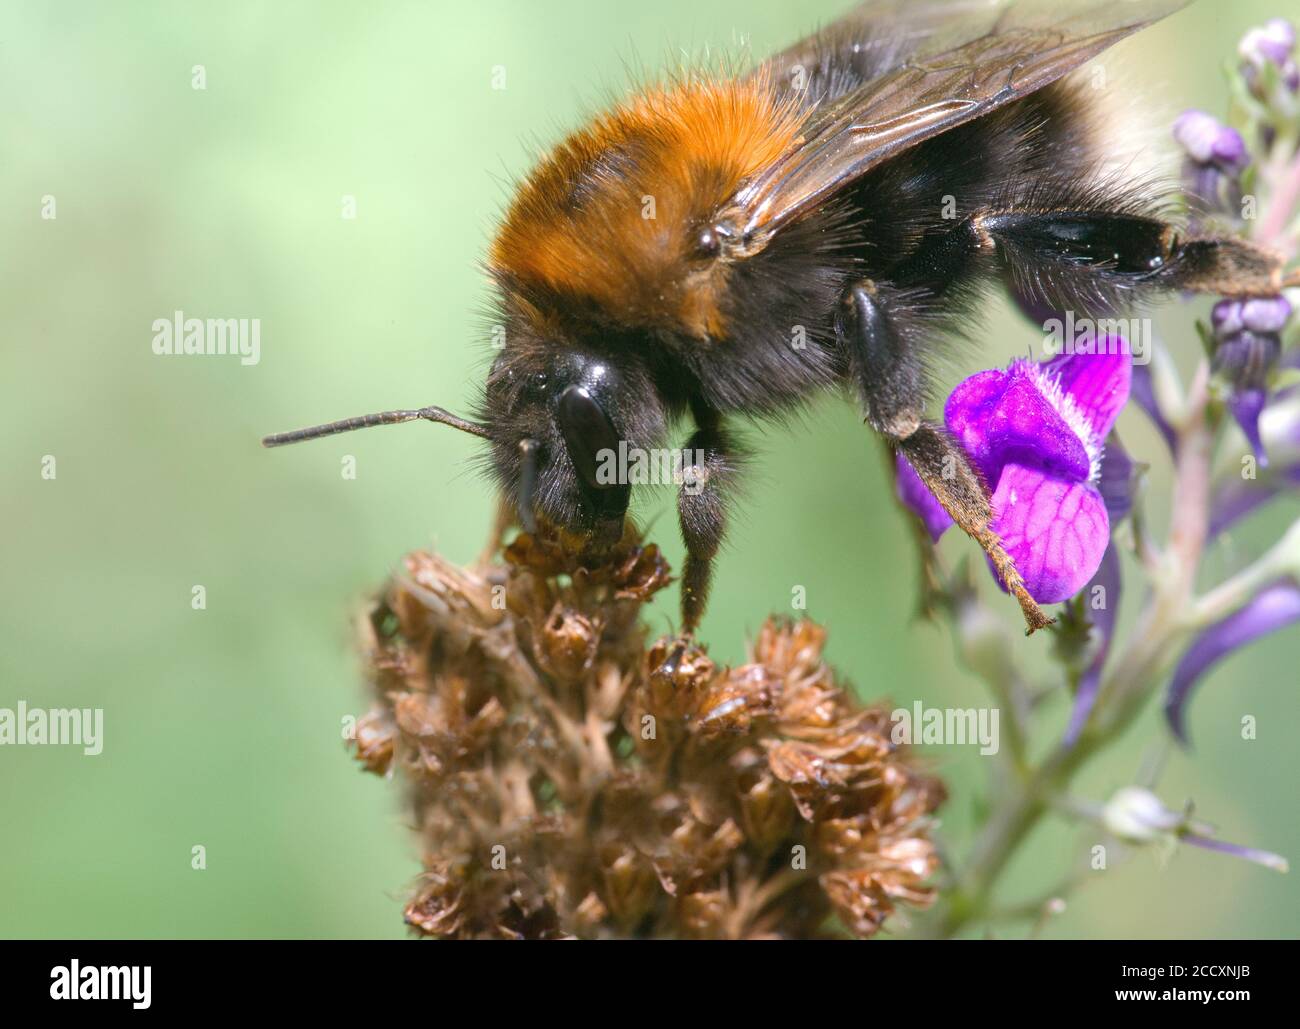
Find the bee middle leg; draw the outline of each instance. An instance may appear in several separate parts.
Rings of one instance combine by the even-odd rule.
[[[867,422],[898,449],[955,522],[987,552],[1004,584],[1020,604],[1029,634],[1054,622],[1033,599],[997,534],[990,527],[993,517],[987,485],[943,426],[923,418],[927,376],[919,340],[910,338],[905,328],[907,295],[886,285],[864,280],[854,284],[846,291],[835,329],[865,409]]]

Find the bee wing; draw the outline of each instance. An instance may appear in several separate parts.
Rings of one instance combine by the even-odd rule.
[[[1046,86],[1125,37],[1188,4],[1187,0],[1050,0],[870,0],[822,32],[769,59],[759,71],[775,83],[787,81],[795,71],[815,68],[827,59],[825,41],[847,43],[876,70],[876,77],[833,99],[813,103],[795,147],[741,189],[719,219],[743,237],[736,243],[741,256],[759,251],[779,228],[816,206],[884,160],[917,143]]]

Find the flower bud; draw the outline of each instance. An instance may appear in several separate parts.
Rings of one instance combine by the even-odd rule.
[[[357,721],[351,739],[356,752],[356,758],[369,770],[380,775],[386,775],[391,767],[394,754],[396,730],[390,717],[384,711],[372,711]]]
[[[629,843],[611,840],[600,848],[599,857],[604,884],[604,893],[613,917],[624,925],[632,925],[644,916],[654,902],[658,891],[658,882],[651,864]]]
[[[1241,40],[1237,51],[1242,59],[1241,67],[1242,75],[1251,91],[1257,98],[1267,101],[1262,72],[1268,66],[1275,68],[1285,89],[1293,93],[1300,89],[1300,69],[1293,55],[1296,42],[1296,31],[1291,23],[1281,18],[1274,18],[1262,26],[1250,29]]]
[[[1188,110],[1175,119],[1173,133],[1175,139],[1193,160],[1201,164],[1214,165],[1226,172],[1237,173],[1251,161],[1244,140],[1238,132],[1207,113],[1196,110]]]
[[[1130,786],[1119,789],[1104,807],[1102,814],[1102,823],[1109,832],[1126,841],[1136,843],[1148,843],[1167,838],[1184,823],[1184,815],[1167,809],[1155,794],[1141,787]]]
[[[1287,872],[1288,862],[1277,854],[1216,839],[1213,827],[1192,819],[1189,812],[1179,813],[1169,809],[1150,791],[1140,787],[1124,787],[1115,793],[1103,810],[1101,820],[1105,828],[1114,835],[1131,843],[1146,844],[1158,842],[1186,844],[1244,859],[1281,872]]]
[[[1296,31],[1289,21],[1281,18],[1273,18],[1263,26],[1250,29],[1241,40],[1238,51],[1243,60],[1258,64],[1268,61],[1281,67],[1291,56],[1296,42]]]
[[[1013,662],[1011,643],[1004,619],[972,595],[963,594],[958,600],[954,625],[962,661],[972,670],[990,681],[1002,681]]]
[[[1245,434],[1260,464],[1268,465],[1259,427],[1260,416],[1268,400],[1268,380],[1281,355],[1281,332],[1291,313],[1291,306],[1283,296],[1272,297],[1222,300],[1212,308],[1211,322],[1216,342],[1213,366],[1230,388],[1229,409]]]
[[[685,936],[698,939],[719,938],[725,936],[726,919],[729,909],[727,898],[723,891],[715,889],[704,889],[683,894],[678,900],[679,919]]]
[[[742,778],[741,811],[746,833],[761,853],[767,854],[788,835],[795,816],[795,810],[788,789],[768,771],[755,776],[747,786]]]
[[[575,680],[581,677],[593,663],[601,638],[600,629],[592,620],[580,612],[557,603],[544,625],[540,637],[540,652],[538,656],[541,663],[565,679]]]

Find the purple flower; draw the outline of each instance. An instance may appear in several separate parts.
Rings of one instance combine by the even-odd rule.
[[[953,520],[900,453],[896,458],[897,471],[896,484],[898,495],[905,505],[916,513],[935,542],[953,524]]]
[[[1173,137],[1184,149],[1192,160],[1201,165],[1212,165],[1226,172],[1236,174],[1251,162],[1244,140],[1238,132],[1207,113],[1199,110],[1188,110],[1176,118],[1173,127]]]
[[[1261,591],[1241,608],[1203,632],[1191,645],[1176,668],[1166,693],[1165,715],[1175,736],[1182,742],[1187,743],[1187,733],[1185,721],[1186,705],[1193,689],[1208,670],[1225,656],[1263,636],[1300,620],[1300,588],[1294,580],[1284,579]]]
[[[1250,29],[1241,40],[1238,51],[1242,59],[1242,71],[1247,84],[1257,96],[1260,92],[1260,72],[1266,65],[1271,65],[1277,69],[1282,82],[1287,89],[1295,93],[1300,86],[1300,71],[1292,55],[1296,42],[1296,31],[1291,23],[1281,18],[1273,18],[1263,26]]]
[[[1251,161],[1242,135],[1205,112],[1190,109],[1178,117],[1172,127],[1173,136],[1188,155],[1183,167],[1187,191],[1195,206],[1207,212],[1215,210],[1226,211],[1235,210],[1239,204],[1241,172]]]
[[[1224,299],[1212,308],[1211,322],[1215,340],[1214,368],[1227,382],[1230,388],[1228,406],[1247,438],[1261,466],[1267,466],[1267,458],[1259,432],[1259,418],[1268,400],[1268,378],[1281,356],[1281,332],[1291,314],[1290,304],[1283,296],[1267,298]]]
[[[1031,594],[1040,604],[1062,601],[1074,596],[1096,573],[1109,541],[1110,521],[1100,488],[1103,444],[1130,391],[1131,357],[1126,341],[1118,337],[1100,337],[1091,352],[1062,355],[1047,362],[1016,361],[1007,369],[981,372],[961,382],[945,404],[945,424],[992,489],[993,530],[999,535]],[[899,497],[921,517],[935,540],[953,523],[903,458],[897,458]]]
[[[1296,42],[1296,31],[1289,21],[1282,18],[1273,18],[1263,26],[1250,29],[1243,38],[1239,46],[1239,52],[1243,58],[1253,61],[1267,61],[1279,66],[1283,65],[1290,57]]]

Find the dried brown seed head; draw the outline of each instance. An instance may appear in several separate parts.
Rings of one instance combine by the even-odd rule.
[[[461,569],[430,553],[413,553],[360,627],[376,705],[352,733],[356,756],[369,771],[395,773],[408,789],[426,870],[405,913],[413,930],[436,937],[529,938],[656,936],[743,938],[873,934],[903,905],[927,906],[938,858],[928,836],[931,813],[943,799],[943,787],[891,741],[887,711],[859,706],[822,660],[825,631],[810,621],[768,620],[752,644],[748,664],[723,668],[692,644],[665,670],[674,640],[649,641],[638,614],[646,601],[669,582],[669,569],[657,549],[631,536],[596,558],[555,539],[520,535],[505,549],[505,563]]]

